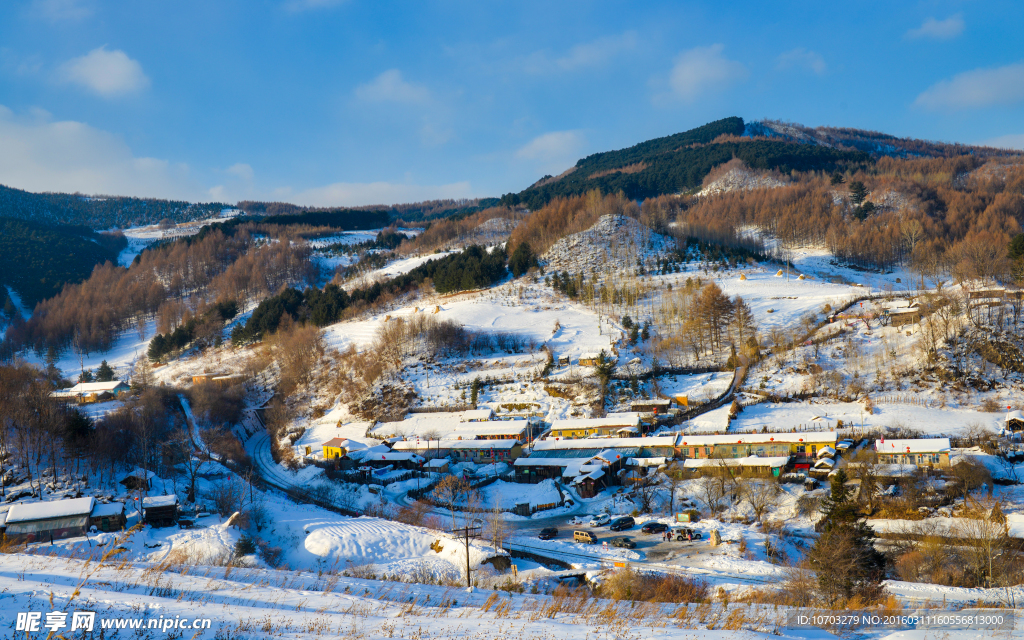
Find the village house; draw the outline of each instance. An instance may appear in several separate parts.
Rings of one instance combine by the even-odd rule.
[[[16,544],[39,542],[49,542],[70,538],[84,536],[90,527],[90,516],[96,505],[95,499],[91,497],[85,498],[67,499],[47,502],[19,503],[12,505],[7,514],[6,525],[6,535],[8,540]]]
[[[550,429],[545,439],[573,439],[597,436],[629,437],[639,435],[641,427],[641,417],[637,411],[611,414],[603,418],[583,418],[556,420],[552,421]]]
[[[517,439],[489,440],[408,440],[396,442],[392,449],[397,452],[413,452],[428,460],[444,458],[450,458],[455,462],[461,462],[470,461],[476,463],[511,462],[519,458],[522,454],[522,448],[520,443]]]
[[[677,436],[667,436],[640,438],[598,438],[555,440],[550,438],[535,443],[530,456],[517,459],[514,464],[517,482],[536,483],[548,478],[555,478],[567,483],[572,483],[578,478],[590,476],[587,486],[599,491],[603,487],[621,484],[621,477],[632,460],[635,467],[638,460],[659,459],[667,460],[674,457]],[[590,475],[599,470],[602,474]]]
[[[89,523],[90,528],[94,527],[101,532],[114,532],[123,530],[127,522],[124,503],[118,502],[105,503],[97,503],[90,514]]]
[[[367,448],[365,444],[344,438],[336,437],[322,444],[323,458],[325,460],[339,459],[348,457],[352,452],[362,450]]]
[[[728,473],[732,475],[748,474],[780,476],[783,470],[789,461],[789,455],[763,457],[756,455],[737,458],[698,458],[685,459],[682,464],[683,468],[692,474],[701,476],[718,473]]]
[[[114,380],[109,382],[99,382],[79,383],[70,388],[53,392],[53,397],[62,400],[75,401],[81,404],[93,403],[123,397],[129,393],[131,387],[123,381]]]
[[[1024,430],[1024,412],[1017,410],[1007,412],[1005,419],[1005,430],[1012,432],[1019,432]]]
[[[370,431],[374,437],[385,439],[393,437],[444,439],[506,439],[510,437],[519,440],[526,438],[530,423],[525,420],[492,420],[493,413],[489,407],[455,412],[436,412],[410,413],[401,421],[377,423]]]
[[[672,400],[665,398],[654,398],[637,400],[630,403],[630,411],[641,414],[658,416],[667,414],[672,405]]]
[[[881,464],[911,464],[920,467],[940,467],[947,468],[951,465],[949,458],[951,447],[949,438],[922,438],[918,439],[880,439],[875,441],[874,448]]]
[[[159,496],[149,496],[143,498],[143,515],[145,523],[153,527],[172,526],[177,523],[178,515],[178,499],[175,494]]]
[[[838,436],[835,431],[816,432],[768,433],[742,433],[715,435],[683,435],[679,437],[678,447],[681,457],[688,459],[743,458],[754,456],[762,458],[773,458],[786,457],[795,469],[807,471],[816,462],[819,452],[827,447],[834,452]]]

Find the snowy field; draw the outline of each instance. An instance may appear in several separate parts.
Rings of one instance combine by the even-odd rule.
[[[483,508],[495,508],[510,509],[523,502],[528,502],[532,507],[560,502],[561,495],[555,485],[554,480],[548,479],[540,483],[527,486],[520,484],[499,480],[480,489],[480,502]]]
[[[373,581],[319,572],[297,571],[281,572],[257,568],[153,572],[145,565],[94,564],[80,560],[18,554],[9,556],[0,576],[5,605],[0,613],[0,628],[13,629],[19,611],[95,611],[95,637],[114,637],[117,632],[99,630],[117,618],[136,620],[144,629],[131,632],[131,637],[146,638],[178,637],[199,640],[230,637],[239,640],[274,637],[302,640],[322,637],[517,640],[528,638],[563,640],[581,638],[743,640],[795,639],[820,640],[833,636],[817,630],[789,630],[779,624],[785,612],[767,612],[764,621],[749,630],[708,630],[708,621],[694,615],[673,618],[677,605],[656,606],[640,615],[632,602],[600,602],[590,613],[555,607],[552,596],[462,589],[440,586]],[[172,625],[204,618],[211,620],[208,629],[172,629]],[[924,638],[918,634],[899,634],[900,638]],[[159,631],[145,630],[151,619]],[[740,613],[747,605],[732,605]],[[717,613],[723,621],[730,612]],[[880,632],[866,637],[886,637]]]
[[[568,355],[575,362],[581,354],[598,352],[603,349],[610,353],[613,338],[621,338],[621,332],[608,326],[607,322],[600,323],[598,314],[572,302],[543,300],[520,302],[510,285],[483,293],[463,294],[425,301],[421,304],[404,306],[388,313],[392,319],[409,317],[416,313],[429,313],[439,320],[453,320],[472,331],[514,333],[538,345],[547,344],[557,356]],[[370,345],[384,320],[385,313],[368,319],[332,325],[325,330],[325,339],[332,348],[343,350],[352,345],[361,350]],[[440,310],[433,313],[436,305]]]
[[[707,402],[720,396],[728,390],[732,383],[734,375],[731,371],[684,376],[686,375],[677,375],[658,378],[658,385],[661,395],[670,397],[687,396],[692,404],[699,402]]]
[[[771,430],[787,431],[802,430],[827,430],[836,429],[842,420],[842,429],[854,426],[875,429],[891,427],[902,427],[916,430],[926,435],[955,435],[965,432],[973,425],[979,425],[995,432],[1003,427],[1004,413],[988,413],[963,409],[944,408],[895,403],[877,403],[870,414],[865,412],[863,403],[803,403],[760,404],[747,407],[732,422],[730,429],[734,431],[760,431],[765,425]]]

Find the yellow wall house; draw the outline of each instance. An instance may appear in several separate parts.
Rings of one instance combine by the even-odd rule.
[[[817,432],[769,433],[743,433],[716,435],[681,435],[677,444],[681,454],[685,458],[697,459],[720,458],[742,458],[750,456],[767,457],[791,456],[798,461],[807,461],[816,459],[818,452],[827,446],[834,449],[837,441],[837,432],[833,431]]]
[[[323,459],[328,460],[336,458],[340,458],[347,455],[347,449],[344,445],[347,443],[347,439],[339,438],[336,437],[322,444],[323,454]]]
[[[625,412],[601,418],[587,418],[556,420],[552,421],[548,438],[584,438],[592,436],[608,436],[627,437],[631,435],[639,435],[641,421],[639,412]]]
[[[918,466],[937,467],[950,467],[949,457],[951,446],[949,438],[925,438],[921,439],[881,439],[875,441],[875,450],[881,464],[913,464]]]

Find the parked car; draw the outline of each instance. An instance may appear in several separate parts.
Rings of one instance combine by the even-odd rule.
[[[549,540],[554,538],[557,536],[558,532],[557,528],[553,527],[546,527],[541,530],[538,536],[540,540]]]
[[[613,531],[622,531],[630,529],[635,526],[635,522],[633,518],[628,516],[617,518],[610,523],[609,529]]]
[[[595,535],[588,531],[574,531],[573,537],[575,542],[577,543],[596,544],[598,540]]]
[[[646,534],[657,533],[662,533],[668,530],[668,525],[663,523],[657,522],[648,522],[641,527],[641,531]]]
[[[637,547],[636,543],[632,541],[629,537],[619,537],[611,540],[610,545],[614,547],[633,549]]]
[[[673,531],[676,541],[682,542],[702,539],[702,534],[698,531],[687,528],[680,528]]]
[[[610,522],[611,518],[608,514],[598,514],[591,518],[589,522],[589,526],[593,527],[600,526],[604,525]]]

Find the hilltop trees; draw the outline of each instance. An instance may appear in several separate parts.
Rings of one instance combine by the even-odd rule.
[[[533,253],[528,242],[524,241],[519,244],[513,252],[509,260],[509,268],[513,276],[517,278],[524,274],[532,267],[537,265],[537,261],[536,257]]]

